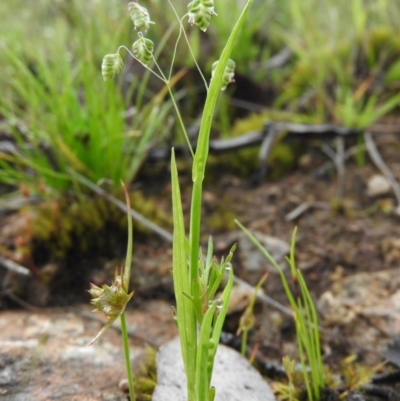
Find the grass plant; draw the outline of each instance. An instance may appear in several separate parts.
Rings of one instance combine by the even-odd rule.
[[[17,147],[10,153],[0,152],[0,182],[28,188],[33,192],[43,194],[43,188],[53,195],[77,189],[77,184],[68,172],[71,168],[93,181],[108,180],[115,184],[122,180],[128,184],[134,179],[151,145],[169,132],[170,125],[169,120],[172,103],[165,99],[165,93],[153,93],[151,101],[147,100],[152,91],[145,89],[148,80],[144,77],[141,83],[134,77],[132,84],[120,80],[116,86],[111,83],[103,85],[97,80],[101,58],[99,50],[113,46],[126,35],[128,20],[118,24],[114,14],[104,2],[80,2],[72,0],[66,6],[59,2],[52,4],[41,1],[43,9],[58,17],[52,22],[47,21],[46,32],[52,32],[54,40],[43,42],[43,33],[37,26],[32,35],[33,43],[26,43],[28,34],[17,47],[15,38],[22,36],[22,32],[5,32],[0,59],[3,63],[0,85],[2,93],[0,100],[0,116],[4,118],[3,129],[11,135]],[[108,27],[116,33],[112,40],[100,33]],[[141,93],[132,104],[132,91]],[[35,14],[39,22],[46,18]],[[31,6],[24,10],[34,12]]]
[[[207,158],[211,124],[218,95],[225,82],[231,80],[230,74],[226,76],[226,69],[235,39],[243,23],[252,1],[248,0],[230,36],[215,68],[213,77],[208,90],[201,123],[196,152],[193,163],[192,174],[193,183],[189,239],[186,239],[177,168],[173,152],[171,163],[173,199],[174,231],[173,250],[173,269],[175,296],[177,303],[177,318],[183,359],[187,380],[188,401],[212,401],[215,396],[215,390],[211,385],[211,379],[214,361],[224,320],[228,309],[230,294],[233,284],[233,271],[230,264],[234,249],[232,249],[228,257],[219,264],[212,257],[213,253],[212,240],[209,241],[206,262],[199,256],[201,217],[202,185],[204,178]],[[229,279],[220,300],[213,300],[226,270],[228,271]]]
[[[291,0],[288,4],[289,12],[281,23],[281,30],[277,32],[294,53],[291,72],[283,86],[283,91],[276,104],[285,105],[293,109],[317,115],[320,122],[330,121],[346,126],[364,129],[400,104],[400,98],[391,78],[392,71],[396,71],[395,64],[400,54],[400,42],[397,38],[399,33],[398,25],[394,23],[392,12],[398,14],[400,2],[356,0],[349,2],[342,0],[320,2],[316,0],[297,1]],[[290,21],[292,26],[288,31],[287,27]]]
[[[212,73],[211,83],[199,70],[206,93],[196,151],[192,149],[174,90],[174,65],[180,54],[179,42],[187,42],[191,57],[190,66],[200,67],[197,58],[202,55],[200,31],[188,34],[182,20],[187,17],[204,32],[215,14],[212,0],[193,0],[186,15],[170,3],[178,33],[170,67],[164,73],[158,62],[165,56],[154,57],[169,43],[172,30],[165,30],[164,45],[155,47],[152,40],[144,36],[153,25],[148,10],[136,3],[130,3],[129,10],[134,25],[139,32],[131,50],[121,45],[116,52],[103,57],[102,71],[106,84],[97,84],[99,49],[117,48],[123,36],[118,34],[108,41],[98,34],[106,29],[120,33],[122,29],[110,29],[104,13],[102,19],[79,20],[82,4],[72,0],[66,5],[60,1],[53,3],[65,12],[67,23],[57,29],[55,46],[47,56],[48,47],[39,47],[26,53],[23,44],[14,49],[16,35],[7,37],[2,44],[1,60],[7,67],[1,71],[0,82],[3,95],[0,99],[0,113],[5,120],[6,130],[11,133],[18,147],[13,153],[0,153],[0,180],[9,184],[26,184],[37,189],[43,186],[56,191],[70,190],[76,184],[67,170],[71,168],[94,180],[108,179],[115,183],[121,180],[131,182],[156,134],[161,135],[169,129],[167,122],[172,107],[192,157],[192,195],[188,236],[186,232],[176,159],[172,150],[171,171],[174,232],[173,245],[173,272],[177,322],[180,336],[182,357],[187,379],[187,401],[214,401],[215,390],[211,385],[213,366],[233,284],[232,258],[235,247],[219,262],[213,257],[213,243],[210,237],[205,255],[201,249],[202,188],[208,156],[209,139],[219,93],[233,80],[234,64],[230,58],[236,52],[244,72],[256,58],[259,64],[273,50],[251,45],[264,21],[264,13],[257,9],[239,47],[234,44],[246,18],[253,0],[237,1],[240,7],[234,8],[237,23],[231,28],[231,2],[221,3],[220,20],[208,33],[213,37],[221,36],[216,47],[221,51],[217,61],[209,66]],[[289,13],[285,13],[282,5],[277,5],[272,13],[277,19],[268,32],[280,32],[280,43],[289,46],[296,54],[289,75],[286,69],[278,80],[287,79],[278,104],[315,114],[320,121],[330,120],[346,125],[364,128],[400,104],[400,97],[393,89],[400,70],[394,60],[400,53],[398,44],[394,39],[383,51],[379,50],[387,34],[378,35],[383,21],[392,21],[390,1],[380,0],[375,6],[365,7],[366,1],[354,0],[345,19],[339,15],[325,20],[319,17],[324,14],[331,15],[335,5],[346,11],[350,1],[328,2],[289,0]],[[280,274],[285,291],[294,313],[299,352],[308,400],[317,401],[325,385],[324,380],[316,310],[303,277],[295,263],[295,231],[288,260],[296,292],[292,291],[281,268],[244,227],[238,223]],[[133,293],[129,293],[132,246],[132,223],[128,216],[128,247],[125,268],[116,272],[112,285],[100,288],[92,285],[93,304],[108,317],[108,321],[95,340],[116,320],[120,317],[131,401],[134,395],[124,310]],[[121,89],[123,81],[113,80],[115,75],[123,70],[122,51],[126,51],[147,71],[139,87],[132,86],[125,94]],[[150,76],[158,77],[165,86],[147,104],[143,100],[148,93],[147,84]],[[131,118],[124,113],[131,105],[129,97],[136,88],[138,94],[129,128],[127,122]],[[76,26],[78,33],[73,41],[68,37],[68,25]],[[359,61],[366,62],[367,70],[354,73],[353,68]],[[227,274],[228,278],[220,300],[214,297]],[[154,1],[154,7],[164,14],[164,3]],[[377,73],[381,67],[386,71],[383,78]],[[326,48],[326,31],[332,35]],[[116,18],[111,26],[118,27],[120,18]],[[80,2],[95,7],[96,2]],[[266,41],[266,33],[261,31],[262,41]],[[170,94],[170,102],[165,101],[165,94]],[[340,31],[345,25],[352,31]],[[293,363],[287,360],[288,371]],[[294,397],[290,387],[289,398]],[[246,332],[250,325],[243,325]],[[353,39],[356,47],[350,45]]]
[[[240,222],[236,221],[237,225],[243,230],[248,237],[279,273],[286,295],[293,311],[299,355],[302,368],[304,383],[309,401],[319,401],[321,392],[325,388],[324,367],[322,361],[318,319],[316,309],[304,279],[299,269],[297,269],[295,261],[295,252],[296,228],[293,232],[290,251],[290,255],[287,259],[290,268],[294,289],[291,288],[287,279],[282,269],[279,265],[254,236]],[[295,371],[288,371],[289,384],[288,399],[292,400],[294,396],[293,391],[292,378]],[[288,360],[284,361],[288,368],[294,364]]]
[[[219,94],[233,79],[235,63],[229,58],[252,1],[248,0],[245,5],[217,62],[213,64],[212,77],[209,85],[201,73],[207,92],[195,154],[192,149],[182,118],[172,92],[171,81],[175,52],[168,73],[164,74],[153,55],[154,43],[144,35],[153,23],[147,9],[137,3],[129,3],[128,7],[134,26],[140,30],[131,51],[123,46],[119,47],[116,53],[106,55],[103,59],[102,72],[104,80],[111,79],[123,70],[123,61],[120,52],[124,48],[136,60],[164,82],[176,110],[179,122],[193,157],[192,174],[193,183],[190,221],[189,238],[186,237],[178,174],[174,151],[172,149],[171,168],[173,216],[174,229],[173,242],[173,267],[174,289],[176,300],[176,319],[179,331],[182,355],[187,381],[187,401],[213,401],[216,389],[211,386],[212,371],[224,320],[228,309],[230,295],[233,284],[233,273],[231,262],[235,246],[231,250],[228,256],[219,263],[213,256],[213,243],[210,236],[206,256],[202,254],[200,246],[202,187],[208,154],[211,126],[215,108]],[[187,16],[192,25],[196,24],[202,31],[206,31],[214,12],[213,1],[196,0],[189,4]],[[129,296],[126,285],[129,281],[127,277],[128,265],[123,273],[117,273],[113,284],[114,288],[121,281],[122,291],[121,297],[124,304],[113,298],[105,305],[112,311],[111,320],[123,315],[123,311]],[[95,298],[92,302],[105,313],[103,297],[111,294],[110,287],[105,286],[101,289],[92,285],[91,293]],[[228,272],[228,279],[220,299],[214,299],[224,277]],[[181,18],[179,19],[180,29],[178,40],[182,35],[187,37]],[[108,323],[99,334],[100,336],[109,325]],[[194,54],[187,39],[190,53]],[[112,302],[116,303],[115,314]]]

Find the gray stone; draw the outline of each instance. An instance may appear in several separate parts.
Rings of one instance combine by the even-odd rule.
[[[275,398],[270,387],[262,377],[241,354],[230,348],[220,345],[217,352],[212,380],[212,384],[216,389],[216,394],[215,401],[274,401]],[[165,344],[161,347],[157,357],[157,384],[153,396],[152,401],[187,401],[186,396],[186,382],[180,348],[180,341],[178,337],[173,340]]]
[[[237,241],[238,243],[238,253],[242,264],[245,268],[245,278],[248,283],[255,286],[264,273],[268,271],[276,274],[276,269],[269,262],[266,258],[247,236],[245,233],[240,233]],[[290,252],[290,245],[279,238],[266,235],[257,231],[253,231],[252,233],[260,243],[264,247],[284,271],[288,267],[284,257]]]

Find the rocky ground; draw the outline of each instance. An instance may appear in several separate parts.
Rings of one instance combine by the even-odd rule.
[[[323,170],[326,159],[316,158],[311,150],[303,156],[295,170],[274,181],[266,180],[257,187],[225,170],[218,179],[206,181],[204,197],[204,233],[211,232],[214,236],[216,253],[225,255],[233,243],[239,243],[233,265],[237,277],[254,286],[267,269],[271,271],[263,290],[264,294],[286,306],[287,302],[278,275],[230,222],[234,216],[256,234],[269,250],[283,263],[294,227],[298,226],[297,262],[306,279],[319,310],[324,361],[334,369],[339,370],[341,359],[354,353],[363,366],[373,367],[387,357],[392,362],[383,371],[395,371],[400,363],[396,346],[389,347],[400,335],[400,216],[396,215],[397,201],[392,190],[380,177],[381,173],[368,158],[363,166],[358,166],[352,158],[347,161],[340,199],[334,167]],[[100,282],[113,274],[109,262],[95,260],[95,267],[75,291],[77,303],[62,309],[58,308],[63,290],[59,285],[56,290],[35,284],[33,278],[27,280],[28,293],[47,294],[40,308],[29,298],[20,303],[9,291],[18,276],[2,273],[3,309],[0,313],[0,389],[2,400],[115,400],[124,399],[117,383],[124,377],[121,343],[117,332],[112,328],[94,347],[85,346],[101,327],[89,312],[91,308],[82,302],[88,298],[84,291],[92,280]],[[137,240],[134,247],[134,300],[127,313],[132,336],[132,358],[143,352],[146,341],[156,347],[176,334],[169,307],[173,304],[170,243],[148,235]],[[249,349],[257,345],[260,361],[279,363],[284,355],[296,356],[296,344],[291,317],[264,301],[260,300],[256,306],[256,326],[250,334]],[[396,179],[400,183],[400,136],[392,134],[373,134],[379,150]],[[225,330],[236,333],[239,316],[252,294],[238,287],[235,291]],[[166,182],[157,186],[159,205],[169,213],[170,186]],[[182,175],[184,208],[188,212],[190,199],[189,176]]]

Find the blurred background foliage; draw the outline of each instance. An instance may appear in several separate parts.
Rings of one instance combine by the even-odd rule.
[[[174,110],[162,84],[127,56],[125,70],[115,82],[102,82],[100,71],[101,60],[105,54],[115,52],[120,44],[129,47],[136,37],[126,9],[128,1],[116,0],[39,0],[32,2],[15,0],[0,3],[0,125],[0,132],[16,145],[12,152],[0,151],[0,181],[12,185],[29,187],[30,191],[43,195],[78,189],[68,169],[77,171],[94,181],[108,180],[115,184],[121,179],[128,183],[134,180],[150,148],[155,145],[178,143],[181,137]],[[400,0],[284,0],[256,0],[232,56],[237,62],[237,85],[232,86],[223,94],[215,121],[215,135],[226,137],[242,134],[236,122],[250,113],[264,115],[266,110],[285,110],[292,120],[301,121],[330,122],[351,127],[365,128],[400,104]],[[215,0],[217,16],[205,34],[188,26],[187,17],[183,19],[193,51],[200,66],[209,78],[212,61],[216,60],[227,39],[232,23],[244,7],[245,0]],[[177,77],[174,89],[188,126],[195,125],[201,115],[201,100],[205,95],[205,89],[182,37],[176,53],[174,69]],[[146,35],[154,41],[158,63],[166,72],[169,68],[179,28],[174,9],[164,0],[143,1],[155,23]],[[247,130],[261,129],[264,119],[252,116],[248,123],[241,125]],[[187,2],[174,0],[173,4],[179,16],[186,14]]]

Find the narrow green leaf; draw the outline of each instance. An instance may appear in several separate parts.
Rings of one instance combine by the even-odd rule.
[[[196,323],[192,300],[188,298],[185,294],[191,294],[188,272],[187,257],[185,247],[186,241],[183,214],[177,168],[175,158],[174,150],[172,150],[171,161],[172,196],[173,216],[174,229],[173,238],[173,269],[174,289],[177,307],[177,314],[178,326],[180,337],[182,356],[188,383],[188,399],[195,400],[195,378],[196,356],[197,347],[196,340]]]
[[[248,11],[253,1],[254,0],[248,0],[232,31],[226,44],[222,52],[221,56],[215,69],[213,78],[210,85],[207,96],[200,128],[197,148],[193,165],[193,181],[203,180],[205,168],[205,164],[207,159],[209,147],[209,139],[213,115],[216,103],[223,81],[226,67],[237,36],[243,24]]]
[[[190,233],[189,237],[191,253],[189,265],[191,281],[194,288],[194,292],[199,293],[198,286],[198,281],[194,280],[197,276],[198,249],[200,242],[201,209],[202,199],[202,182],[204,177],[205,167],[209,149],[209,140],[211,125],[216,103],[222,83],[226,66],[236,38],[248,12],[253,0],[248,0],[239,18],[234,27],[222,53],[220,58],[208,91],[202,118],[196,152],[193,164],[192,178],[193,182],[192,201],[190,219]],[[201,306],[201,299],[197,299],[194,304],[197,311]]]
[[[239,221],[235,220],[235,222],[245,233],[252,242],[275,268],[279,274],[287,297],[288,297],[289,302],[295,312],[297,306],[296,301],[292,293],[289,285],[285,275],[280,267],[269,253],[264,248],[256,238],[252,235],[250,231],[245,228]],[[290,264],[290,259],[289,262]]]
[[[200,331],[199,344],[198,343],[196,366],[196,400],[208,400],[209,385],[210,379],[208,371],[209,349],[209,345],[211,328],[213,320],[217,305],[215,300],[208,309],[204,316]]]
[[[215,344],[218,344],[220,339],[221,334],[226,315],[228,311],[231,292],[233,287],[234,277],[233,269],[231,268],[228,270],[229,276],[228,282],[223,292],[221,300],[222,302],[222,306],[218,314],[215,324],[214,324],[212,337]],[[214,358],[217,350],[217,346],[214,352]]]
[[[210,387],[209,392],[208,401],[214,401],[215,397],[216,391],[214,387]]]
[[[208,243],[207,256],[205,270],[206,276],[205,281],[206,285],[208,285],[210,272],[211,271],[213,256],[213,241],[211,236],[210,235]]]

